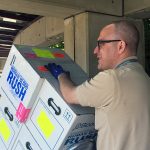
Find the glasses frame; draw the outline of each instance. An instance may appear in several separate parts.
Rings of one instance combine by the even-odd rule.
[[[108,43],[122,41],[120,40],[98,40],[97,43],[98,48],[100,48],[102,44]]]

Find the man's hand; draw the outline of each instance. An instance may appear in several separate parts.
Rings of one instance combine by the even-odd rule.
[[[48,63],[50,64],[46,65],[45,66],[57,80],[59,80],[59,83],[61,92],[66,102],[73,104],[79,104],[78,100],[75,93],[76,87],[75,85],[70,78],[70,72],[66,72],[62,67],[63,66],[57,65],[54,63]],[[57,78],[59,77],[59,79]]]
[[[67,73],[63,70],[62,66],[58,65],[57,65],[54,63],[49,63],[46,67],[57,80],[58,78],[58,76],[63,73]]]

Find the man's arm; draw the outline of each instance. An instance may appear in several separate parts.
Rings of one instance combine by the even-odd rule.
[[[59,82],[60,86],[60,89],[63,96],[66,102],[73,104],[79,104],[79,102],[76,95],[76,88],[75,84],[74,84],[66,73],[61,73],[58,77]]]
[[[50,64],[44,66],[51,72],[51,73],[55,78],[56,79],[59,81],[60,87],[61,92],[66,102],[73,104],[79,104],[79,100],[78,102],[77,97],[75,93],[76,93],[76,87],[75,85],[70,78],[70,75],[69,77],[68,72],[64,71],[62,67],[63,66],[57,65],[54,63],[48,63]]]

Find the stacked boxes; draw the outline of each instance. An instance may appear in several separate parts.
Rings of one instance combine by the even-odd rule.
[[[0,101],[2,109],[0,113],[1,117],[0,123],[2,124],[1,130],[0,139],[0,148],[2,144],[4,148],[3,140],[11,143],[9,147],[15,150],[26,149],[32,149],[57,150],[68,149],[68,147],[86,139],[95,139],[96,133],[94,127],[94,109],[87,107],[82,107],[78,105],[69,105],[64,101],[59,88],[58,82],[50,73],[44,66],[49,63],[53,63],[60,64],[66,71],[70,71],[70,75],[72,80],[77,84],[84,82],[87,78],[87,76],[80,67],[76,64],[66,55],[64,51],[56,49],[40,48],[26,46],[16,45],[12,46],[12,47],[4,68],[1,79],[1,83],[0,87],[1,97]],[[6,113],[9,109],[15,118],[13,127],[11,127],[9,122],[10,116]],[[12,136],[11,132],[12,128],[16,132],[15,136],[14,136],[12,141],[10,142]],[[7,134],[2,133],[2,127],[8,130]],[[18,128],[14,126],[18,124]],[[5,104],[10,103],[7,105]]]

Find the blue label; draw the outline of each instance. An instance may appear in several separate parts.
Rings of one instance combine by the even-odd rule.
[[[10,86],[11,90],[15,96],[16,96],[23,101],[28,89],[28,84],[25,80],[15,68],[14,66],[11,66],[11,68],[7,78],[7,81]]]
[[[86,139],[91,139],[95,140],[97,136],[97,132],[94,130],[92,131],[91,131],[83,133],[82,132],[73,134],[74,135],[70,135],[65,142],[64,146],[65,144],[65,146],[68,145],[73,145],[79,143],[81,141],[88,140]]]

